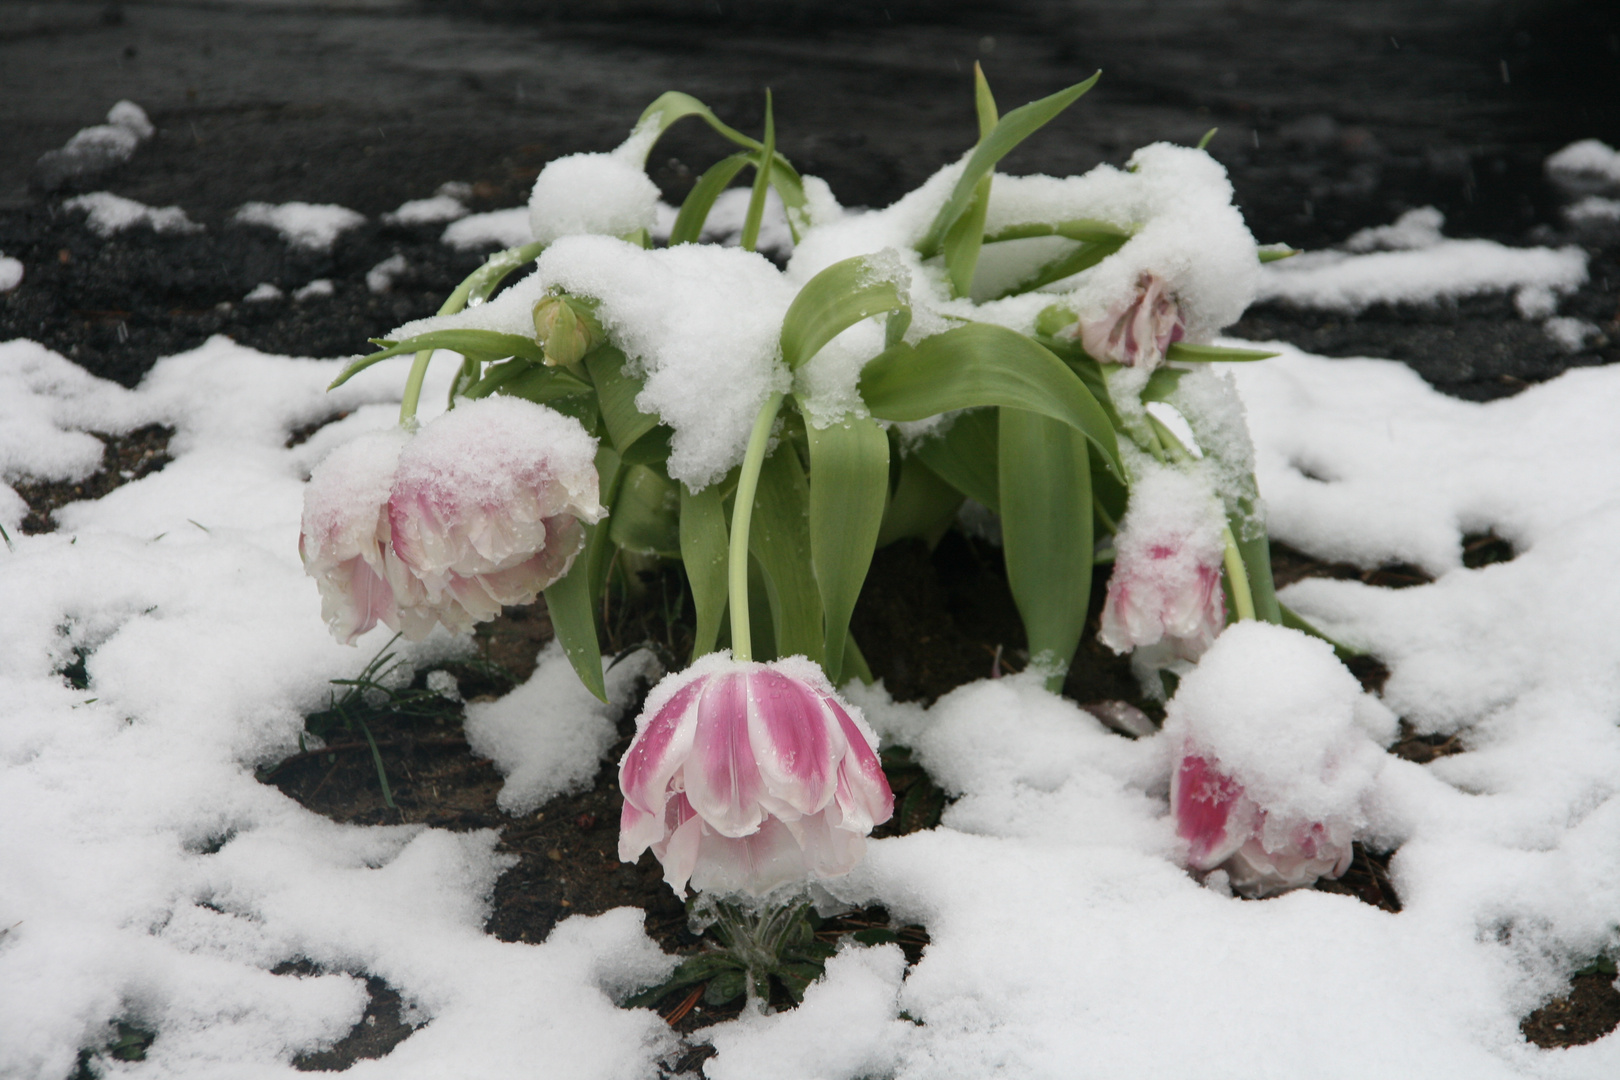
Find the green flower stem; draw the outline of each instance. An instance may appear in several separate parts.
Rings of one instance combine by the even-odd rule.
[[[427,349],[416,353],[404,388],[400,416],[400,425],[408,430],[413,430],[416,425],[415,417],[428,365],[435,350]]]
[[[752,660],[748,596],[749,533],[755,496],[769,438],[784,395],[777,391],[768,397],[757,416],[747,447],[737,486],[730,533],[729,569],[729,599],[733,658],[744,661]]]
[[[1224,565],[1232,591],[1238,621],[1256,619],[1256,612],[1253,595],[1245,565],[1234,535],[1229,525],[1223,525]],[[1174,461],[1181,463],[1191,460],[1191,455],[1171,430],[1156,418],[1148,414],[1150,425],[1156,437],[1169,451]]]

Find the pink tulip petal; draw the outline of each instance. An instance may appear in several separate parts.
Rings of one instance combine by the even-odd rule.
[[[710,678],[702,676],[690,681],[671,697],[638,734],[619,766],[619,785],[627,803],[649,814],[662,814],[669,783],[690,754],[696,727],[695,703]]]
[[[670,829],[666,840],[653,845],[653,851],[665,869],[664,880],[680,896],[684,896],[688,882],[698,868],[705,837],[705,829],[703,819],[698,817],[683,796],[672,800],[666,824]]]
[[[766,817],[755,833],[735,839],[709,830],[702,838],[697,865],[691,876],[692,886],[703,891],[746,892],[752,895],[761,895],[780,885],[808,877],[808,869],[805,854],[787,825],[775,817]]]
[[[888,820],[893,815],[894,797],[877,755],[872,750],[861,728],[836,701],[829,698],[825,702],[847,740],[848,748],[838,768],[838,782],[835,796],[840,811],[841,828],[865,834],[875,825]]]
[[[805,684],[766,667],[745,676],[749,695],[748,736],[765,790],[767,810],[785,818],[818,812],[834,795],[838,757],[844,752],[843,739],[826,714],[819,695]]]
[[[1248,838],[1248,830],[1238,828],[1239,822],[1233,821],[1234,809],[1244,794],[1241,787],[1216,769],[1212,763],[1200,756],[1189,754],[1184,756],[1173,778],[1171,798],[1179,835],[1189,842],[1189,860],[1194,867],[1201,870],[1212,869],[1241,847]]]
[[[683,771],[687,796],[695,810],[714,830],[728,837],[741,837],[756,831],[765,814],[759,802],[763,787],[748,733],[746,672],[739,671],[712,678],[700,697],[692,752]]]
[[[664,816],[660,813],[649,813],[640,809],[626,799],[622,805],[618,853],[621,862],[635,862],[647,848],[664,840],[665,834]]]
[[[858,865],[864,856],[867,830],[850,830],[846,821],[842,827],[834,818],[838,813],[837,806],[830,806],[826,811],[786,823],[802,850],[809,871],[818,878],[836,877],[847,873]]]

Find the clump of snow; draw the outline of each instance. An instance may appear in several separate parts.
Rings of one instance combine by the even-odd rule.
[[[383,294],[391,291],[394,281],[408,270],[409,263],[403,254],[396,253],[373,266],[366,274],[365,279],[368,290],[375,294]]]
[[[257,303],[278,300],[285,295],[281,289],[272,283],[268,282],[261,282],[246,294],[243,298],[244,302]]]
[[[102,442],[86,432],[88,428],[110,433],[122,433],[152,421],[152,411],[139,405],[132,394],[115,384],[89,376],[81,367],[38,345],[21,339],[0,347],[0,479],[81,480],[99,468],[103,451]]]
[[[176,206],[156,208],[107,192],[97,192],[65,200],[63,209],[86,211],[88,228],[103,238],[136,226],[146,225],[158,233],[195,233],[203,230],[203,226],[191,221],[183,210]]]
[[[466,327],[533,336],[532,306],[554,288],[600,301],[596,316],[646,380],[636,405],[659,416],[674,429],[668,473],[698,491],[741,461],[754,416],[770,393],[788,389],[788,375],[778,356],[778,335],[793,289],[763,255],[697,244],[650,250],[602,235],[562,238],[546,250],[531,273],[485,304],[454,315],[417,320],[390,333],[395,341],[437,329]]]
[[[1573,353],[1581,351],[1588,343],[1601,336],[1600,328],[1589,321],[1571,317],[1549,318],[1542,326],[1547,335],[1566,352]]]
[[[554,641],[543,650],[534,673],[526,683],[498,701],[469,703],[464,722],[470,748],[475,754],[492,759],[506,779],[496,803],[509,814],[526,815],[554,796],[587,788],[599,770],[603,754],[618,739],[616,722],[631,703],[637,681],[655,681],[660,670],[651,652],[641,652],[605,672],[609,703],[605,705],[584,688],[559,644]]]
[[[1514,298],[1515,308],[1521,317],[1530,320],[1539,320],[1548,318],[1556,312],[1560,298],[1551,289],[1538,286],[1528,286],[1518,290]]]
[[[1620,200],[1593,195],[1582,198],[1564,209],[1565,217],[1572,223],[1578,225],[1596,225],[1620,222]]]
[[[335,284],[329,279],[322,278],[313,280],[295,290],[291,295],[294,300],[300,302],[312,299],[329,297],[335,294]]]
[[[36,171],[46,190],[56,190],[72,178],[97,173],[129,159],[141,143],[150,138],[155,130],[145,112],[133,102],[121,100],[108,111],[106,123],[79,130],[62,148],[46,152],[37,162]]]
[[[1257,299],[1283,302],[1298,306],[1356,313],[1375,303],[1431,303],[1440,299],[1529,289],[1554,294],[1570,294],[1587,280],[1587,257],[1580,248],[1512,248],[1485,240],[1442,239],[1427,246],[1354,255],[1332,251],[1310,252],[1263,266]],[[1408,242],[1419,240],[1420,228],[1393,226]]]
[[[1227,627],[1193,670],[1184,675],[1166,710],[1165,738],[1215,762],[1267,813],[1266,829],[1276,829],[1280,838],[1299,823],[1330,822],[1358,829],[1367,819],[1361,802],[1385,760],[1378,745],[1395,737],[1395,717],[1385,711],[1357,710],[1362,688],[1326,643],[1289,629],[1249,620]],[[1366,731],[1361,722],[1375,717],[1381,722],[1377,731]]]
[[[531,230],[535,241],[549,244],[562,237],[576,235],[627,236],[653,225],[660,192],[641,167],[615,154],[581,153],[555,159],[545,166],[537,178],[528,201]]]
[[[1620,152],[1596,139],[1585,139],[1569,145],[1545,159],[1544,166],[1550,177],[1562,186],[1574,190],[1600,189],[1607,187],[1620,187]]]
[[[11,291],[21,284],[24,277],[24,267],[20,260],[6,256],[0,251],[0,293]]]
[[[396,210],[382,214],[383,224],[411,226],[451,222],[469,215],[464,201],[472,195],[471,185],[460,182],[447,182],[441,186],[431,198],[411,200],[401,204]]]
[[[316,204],[295,201],[277,205],[261,202],[250,202],[242,206],[234,216],[235,222],[272,228],[290,245],[312,251],[329,251],[338,236],[365,223],[365,216],[347,208],[330,204]]]
[[[469,215],[451,223],[441,236],[441,241],[459,250],[469,250],[491,247],[504,249],[530,243],[535,239],[531,229],[529,210],[525,207]]]
[[[1441,231],[1445,219],[1443,213],[1433,206],[1426,206],[1403,213],[1392,225],[1365,228],[1351,235],[1344,243],[1345,249],[1352,252],[1422,250],[1438,246],[1445,241]]]

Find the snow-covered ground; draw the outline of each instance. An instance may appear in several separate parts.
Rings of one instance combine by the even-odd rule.
[[[1424,732],[1462,732],[1468,752],[1421,766],[1390,758],[1371,806],[1405,910],[1392,916],[1346,897],[1306,891],[1255,904],[1204,889],[1179,868],[1166,808],[1167,747],[1112,735],[1073,705],[1017,678],[967,685],[927,710],[856,692],[879,730],[908,742],[957,800],[938,830],[873,843],[868,863],[837,890],[927,925],[933,942],[907,978],[897,947],[846,948],[799,1011],[715,1027],[711,1077],[1261,1076],[1600,1077],[1620,1073],[1620,1034],[1581,1048],[1543,1052],[1524,1043],[1517,1022],[1614,937],[1620,905],[1620,573],[1620,456],[1609,421],[1620,407],[1620,370],[1584,368],[1491,405],[1444,399],[1398,363],[1317,359],[1282,346],[1282,357],[1238,369],[1277,537],[1329,558],[1419,561],[1439,580],[1401,592],[1321,579],[1294,586],[1284,599],[1390,664],[1386,703]],[[293,1076],[290,1057],[345,1035],[365,1006],[360,981],[347,975],[271,976],[271,966],[298,957],[383,976],[426,1024],[384,1060],[358,1062],[353,1076],[525,1076],[649,1076],[672,1038],[654,1013],[616,1009],[612,998],[668,967],[632,909],[565,921],[544,945],[501,943],[480,932],[490,888],[503,867],[491,833],[334,825],[253,778],[253,769],[295,750],[303,716],[384,640],[380,629],[353,651],[331,641],[296,555],[302,481],[313,462],[345,438],[393,422],[385,376],[324,393],[340,362],[267,356],[218,338],[159,364],[135,391],[121,390],[27,340],[0,345],[0,464],[44,475],[84,475],[98,459],[85,428],[116,431],[156,422],[175,426],[172,464],[97,501],[67,507],[54,534],[19,536],[20,500],[0,510],[16,548],[0,556],[0,928],[0,1076],[61,1078],[112,1017],[136,1017],[159,1033],[145,1063],[117,1069],[145,1076]],[[584,695],[557,690],[534,713],[557,737],[524,740],[501,709],[485,716],[515,778],[548,791],[592,774],[603,719]],[[1459,536],[1489,527],[1513,542],[1519,557],[1481,570],[1460,568]],[[291,450],[285,435],[337,406],[355,411]],[[90,690],[72,690],[56,672],[85,646]],[[548,654],[530,685],[572,686],[559,656]],[[456,649],[447,638],[421,647],[423,660]]]

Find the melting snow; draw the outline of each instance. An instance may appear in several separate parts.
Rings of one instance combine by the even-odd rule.
[[[156,208],[107,192],[97,192],[69,199],[62,204],[65,210],[84,210],[87,214],[87,226],[100,237],[109,237],[118,232],[140,225],[146,225],[158,233],[193,233],[202,231],[203,226],[191,221],[183,210],[176,206]]]
[[[240,223],[270,227],[277,231],[289,245],[313,251],[329,251],[339,234],[364,224],[365,216],[347,208],[330,204],[314,204],[295,201],[277,205],[261,202],[250,202],[240,208],[233,219]]]

